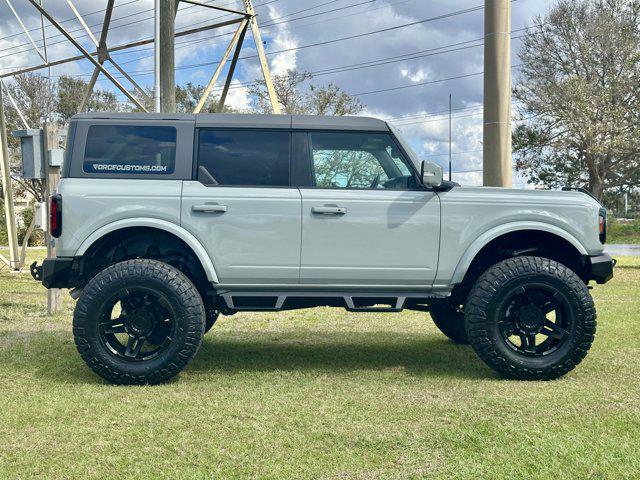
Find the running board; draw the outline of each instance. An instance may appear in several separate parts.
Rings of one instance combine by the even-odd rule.
[[[301,308],[309,308],[319,306],[331,306],[342,307],[351,312],[400,312],[410,303],[410,308],[424,309],[423,303],[427,303],[431,300],[444,298],[448,295],[441,293],[403,292],[354,293],[348,294],[333,292],[311,292],[293,291],[289,292],[247,291],[226,292],[219,294],[227,308],[234,311],[277,311]]]

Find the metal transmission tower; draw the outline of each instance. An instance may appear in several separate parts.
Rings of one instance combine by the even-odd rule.
[[[155,33],[153,38],[139,40],[111,47],[106,44],[115,0],[106,0],[106,7],[100,37],[96,39],[72,0],[65,0],[81,26],[95,46],[95,51],[90,52],[43,6],[41,0],[26,0],[41,14],[44,50],[41,51],[10,0],[4,0],[43,63],[0,74],[0,89],[4,87],[2,80],[16,75],[35,71],[81,60],[88,60],[95,67],[78,110],[82,112],[87,108],[97,79],[101,73],[140,110],[145,111],[153,105],[156,111],[175,112],[174,38],[210,31],[232,25],[239,25],[195,110],[199,112],[203,108],[231,53],[235,48],[218,105],[218,111],[223,109],[247,29],[251,27],[264,79],[270,98],[274,113],[280,113],[280,106],[277,100],[254,9],[251,0],[243,0],[244,11],[206,4],[192,0],[155,0],[156,12]],[[155,91],[154,99],[112,58],[111,53],[154,43],[156,47]],[[17,237],[13,209],[13,194],[9,166],[8,150],[4,111],[0,104],[0,162],[11,259],[0,259],[14,269],[20,268]],[[198,27],[175,32],[175,18],[179,1],[203,8],[233,14],[234,18]],[[44,32],[44,18],[63,35],[81,54],[53,61],[47,54]],[[6,94],[27,129],[30,129],[12,96],[8,88],[0,92],[0,103],[2,99],[2,93]],[[129,84],[130,89],[123,85],[106,67],[108,61]],[[47,185],[48,192],[54,190],[56,185]]]
[[[223,55],[193,113],[199,113],[204,106],[224,67],[234,47],[235,49],[220,99],[218,106],[219,112],[224,105],[243,43],[247,28],[251,28],[261,67],[265,83],[271,102],[273,113],[278,114],[282,112],[279,104],[271,76],[255,12],[251,0],[243,0],[245,12],[240,12],[219,7],[210,7],[224,10],[229,12],[236,13],[243,16],[237,29],[234,34]],[[187,3],[202,5],[191,0],[181,0]]]
[[[485,25],[484,50],[484,117],[483,140],[483,185],[488,186],[512,187],[511,107],[511,66],[510,39],[511,21],[510,0],[485,0],[485,6],[484,21]]]

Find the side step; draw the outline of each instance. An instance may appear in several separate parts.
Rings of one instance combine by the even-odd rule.
[[[351,312],[400,312],[410,303],[409,308],[424,310],[423,304],[430,300],[447,297],[444,293],[399,292],[356,293],[348,294],[333,292],[272,292],[256,291],[252,292],[238,291],[231,292],[227,291],[219,294],[228,309],[234,311],[277,311],[301,308],[309,308],[319,306],[331,306],[342,307]]]

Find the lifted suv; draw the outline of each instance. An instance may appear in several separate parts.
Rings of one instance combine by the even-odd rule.
[[[212,327],[219,313],[230,315],[238,311],[273,311],[320,306],[343,307],[350,311],[428,311],[440,330],[457,343],[470,343],[483,361],[504,376],[521,379],[551,379],[569,372],[583,359],[592,344],[597,318],[587,283],[604,283],[612,277],[614,261],[602,251],[606,233],[606,213],[598,202],[580,191],[525,191],[491,188],[463,188],[444,180],[438,166],[419,161],[399,133],[383,121],[368,118],[307,116],[112,114],[77,115],[70,124],[67,154],[57,194],[51,198],[51,232],[56,239],[57,257],[32,266],[32,275],[48,288],[71,288],[77,303],[72,324],[77,347],[85,362],[104,379],[121,384],[161,383],[179,373],[198,351],[204,333]]]

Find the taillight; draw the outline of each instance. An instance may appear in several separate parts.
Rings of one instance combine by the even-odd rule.
[[[599,238],[601,243],[604,244],[606,243],[607,233],[607,217],[606,210],[602,207],[599,211],[598,219],[599,229]]]
[[[60,237],[62,230],[62,197],[59,193],[54,195],[50,196],[49,207],[49,231],[51,236],[55,238]]]

